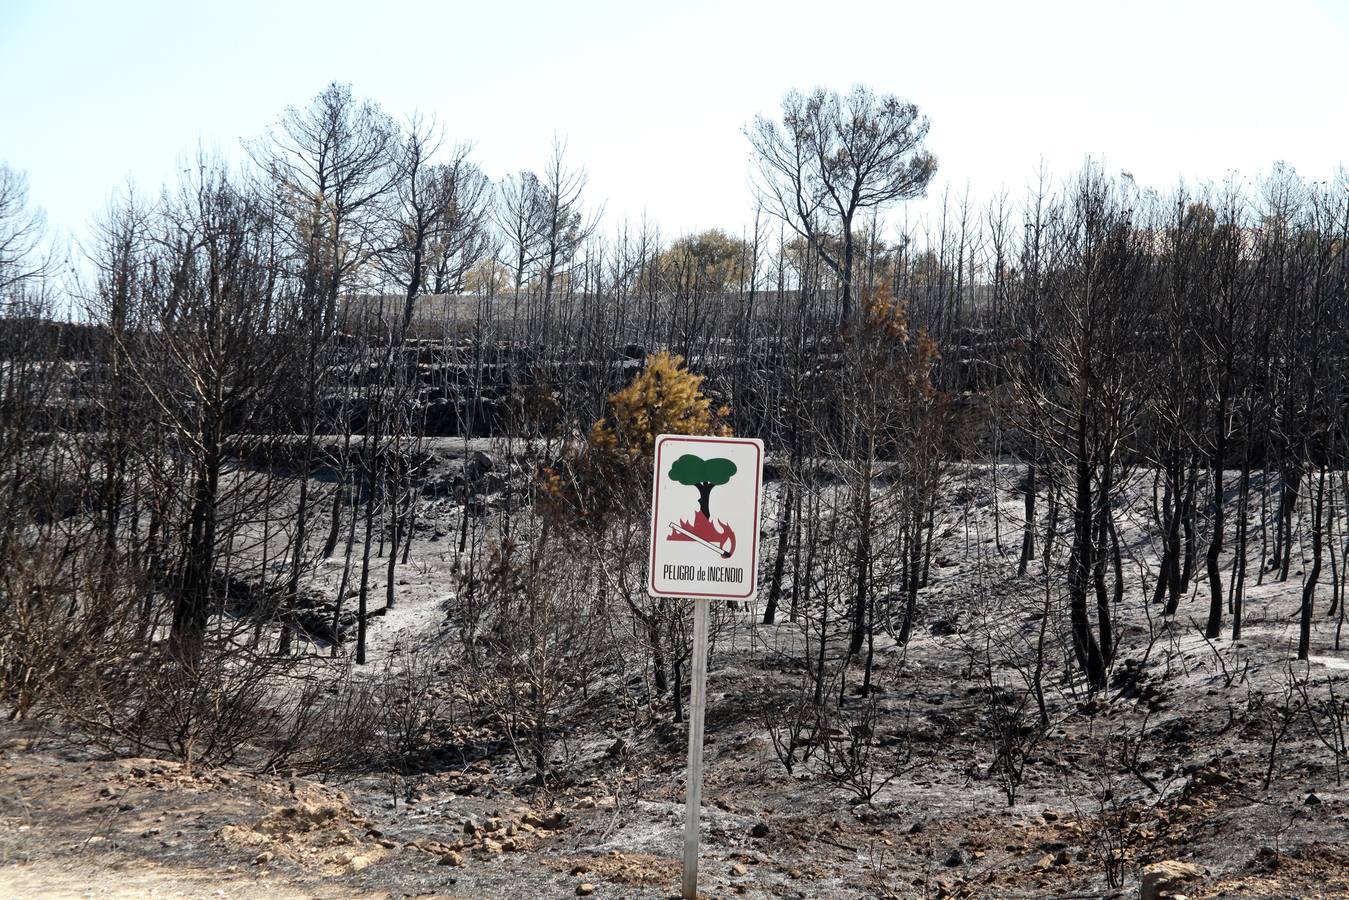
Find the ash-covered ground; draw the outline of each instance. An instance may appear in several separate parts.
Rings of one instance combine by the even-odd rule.
[[[1120,643],[1109,688],[1092,695],[1055,660],[1045,684],[1045,726],[1005,648],[1033,644],[1042,623],[1044,577],[1015,575],[1021,503],[1012,466],[993,479],[985,466],[949,472],[969,485],[960,508],[943,509],[931,583],[920,594],[918,625],[907,648],[877,636],[871,689],[863,693],[860,657],[824,702],[833,712],[797,726],[809,682],[799,660],[812,634],[809,616],[762,626],[760,608],[719,609],[710,666],[700,888],[708,897],[1138,897],[1149,865],[1179,862],[1161,897],[1349,897],[1349,790],[1343,780],[1349,652],[1336,650],[1338,624],[1319,597],[1310,661],[1294,660],[1303,566],[1287,581],[1249,585],[1243,638],[1204,640],[1207,588],[1199,577],[1173,619],[1149,603],[1160,540],[1148,513],[1148,480],[1138,478],[1119,517],[1127,567],[1139,577],[1116,611]],[[165,759],[112,759],[57,722],[10,722],[0,727],[0,891],[4,896],[329,897],[669,897],[678,893],[687,734],[668,698],[632,698],[631,685],[605,678],[572,709],[552,751],[558,778],[540,787],[490,723],[456,715],[413,770],[320,779],[279,771],[187,767]],[[445,602],[453,596],[461,509],[451,496],[423,496],[409,565],[397,568],[397,606],[371,621],[369,672],[455,649]],[[1065,623],[1052,574],[1048,646],[1059,647]],[[313,590],[334,591],[340,558],[316,574]],[[839,667],[845,650],[841,640],[826,646],[827,663]],[[314,647],[316,667],[346,665]]]

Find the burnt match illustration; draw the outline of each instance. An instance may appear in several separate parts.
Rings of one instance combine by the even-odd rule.
[[[674,522],[670,522],[669,526],[672,530],[697,543],[715,552],[724,559],[729,558],[732,554],[732,550],[724,550],[719,546],[695,534],[686,528]]]

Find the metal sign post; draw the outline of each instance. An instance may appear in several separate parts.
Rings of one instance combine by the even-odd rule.
[[[693,663],[689,717],[688,748],[688,768],[686,794],[686,814],[682,884],[682,897],[686,900],[696,900],[697,867],[700,832],[700,811],[703,753],[704,716],[706,701],[707,641],[710,600],[694,599]]]
[[[746,601],[757,593],[758,546],[763,447],[761,440],[663,434],[656,439],[648,582],[648,591],[653,597],[688,598],[694,603],[691,694],[689,708],[688,764],[682,886],[682,898],[696,899],[710,603],[715,599]]]

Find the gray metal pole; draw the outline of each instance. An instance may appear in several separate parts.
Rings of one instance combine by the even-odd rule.
[[[689,717],[688,746],[688,768],[686,794],[687,798],[682,887],[682,900],[696,900],[697,869],[703,753],[704,714],[706,701],[707,649],[709,609],[710,600],[694,599],[694,627],[692,657],[693,662]]]

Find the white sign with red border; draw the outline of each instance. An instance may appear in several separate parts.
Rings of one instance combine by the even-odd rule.
[[[759,439],[663,435],[656,438],[648,585],[651,596],[735,600],[747,600],[757,592],[758,544],[764,444]]]

